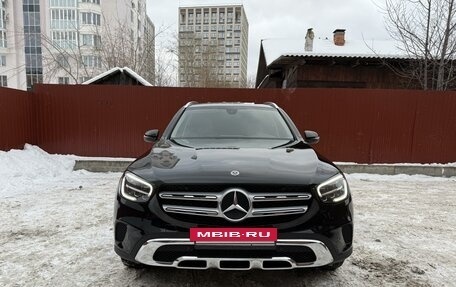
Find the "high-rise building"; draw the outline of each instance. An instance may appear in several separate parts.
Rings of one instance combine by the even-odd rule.
[[[179,48],[178,52],[179,64],[179,85],[186,87],[245,87],[247,83],[248,26],[248,22],[243,5],[232,4],[234,5],[179,7]]]
[[[20,89],[29,89],[36,83],[74,84],[83,82],[102,72],[117,66],[128,66],[149,81],[153,81],[154,73],[154,27],[146,12],[146,0],[0,0],[0,85]]]

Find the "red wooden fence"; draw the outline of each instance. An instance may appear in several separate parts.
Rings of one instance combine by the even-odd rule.
[[[147,129],[157,128],[163,131],[167,123],[178,109],[189,101],[209,102],[234,101],[262,103],[268,101],[274,101],[285,110],[295,122],[300,130],[315,130],[321,135],[321,142],[314,147],[322,154],[335,161],[349,161],[363,163],[391,163],[396,162],[437,163],[456,162],[456,92],[430,92],[399,90],[334,89],[295,89],[291,90],[271,89],[260,90],[244,89],[202,89],[125,86],[82,86],[38,85],[28,97],[20,93],[19,99],[12,102],[13,92],[6,97],[0,96],[0,106],[9,105],[10,113],[0,115],[1,122],[18,117],[25,123],[22,129],[8,128],[1,131],[0,148],[5,150],[27,142],[38,145],[50,153],[67,153],[90,156],[136,157],[147,150],[149,145],[142,141],[142,135]],[[15,138],[16,142],[4,141],[5,137]],[[0,93],[10,93],[11,90],[1,89]],[[29,102],[21,102],[21,98],[27,98]],[[33,101],[33,110],[27,110]],[[28,133],[32,130],[29,137],[23,136]],[[25,107],[28,112],[20,112]]]
[[[35,110],[32,101],[32,95],[24,91],[5,88],[0,87],[0,150],[8,150],[14,148],[23,148],[25,143],[29,143],[36,142],[36,131],[34,126],[35,118]]]

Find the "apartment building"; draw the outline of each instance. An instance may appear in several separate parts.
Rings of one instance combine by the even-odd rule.
[[[179,85],[185,87],[246,87],[247,81],[248,30],[249,26],[245,11],[242,5],[233,4],[220,6],[196,6],[179,8],[179,61]]]
[[[140,73],[149,81],[153,81],[154,71],[154,43],[153,38],[155,28],[146,13],[146,0],[0,0],[0,85],[24,90],[29,89],[36,83],[71,84],[81,83],[115,66],[128,66]]]

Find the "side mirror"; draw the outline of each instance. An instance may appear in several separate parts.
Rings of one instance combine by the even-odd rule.
[[[144,141],[149,143],[153,143],[153,142],[157,141],[159,133],[159,130],[155,129],[153,130],[149,130],[145,132],[144,137]]]
[[[318,134],[319,133],[313,132],[315,131],[310,131],[306,130],[304,133],[304,138],[307,144],[311,145],[313,144],[317,144],[319,142],[320,138]]]

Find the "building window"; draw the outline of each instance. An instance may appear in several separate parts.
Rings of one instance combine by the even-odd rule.
[[[101,15],[96,13],[88,12],[81,12],[81,18],[82,24],[91,25],[101,26]]]
[[[0,66],[6,66],[6,56],[5,55],[1,55],[0,58]]]
[[[224,23],[225,17],[225,13],[224,12],[220,12],[219,15],[219,23]]]
[[[25,55],[25,66],[27,89],[31,89],[34,84],[43,82],[43,61],[41,43],[41,27],[40,5],[41,1],[24,1],[22,6],[23,16],[23,21],[24,41],[25,45],[24,49]],[[54,3],[52,4],[70,5],[77,2],[67,1],[63,1]],[[66,10],[67,19],[72,15],[68,16],[68,9],[55,9],[58,10]],[[65,17],[65,12],[62,12],[62,17]]]
[[[77,7],[77,0],[51,0],[50,2],[50,6],[53,7]]]
[[[0,48],[7,48],[7,43],[6,32],[2,31],[0,31]]]
[[[54,29],[76,29],[77,27],[77,13],[75,9],[51,9],[51,28]],[[31,16],[29,21],[32,23],[30,25],[39,25],[39,23],[33,23],[32,24],[33,19],[37,19],[39,20],[40,19],[36,17],[32,18]],[[24,17],[24,23],[27,24],[28,17]]]
[[[233,12],[228,12],[227,17],[227,23],[232,23],[233,21]]]
[[[101,58],[98,56],[83,56],[82,58],[82,62],[85,67],[94,68],[100,68],[102,67]]]
[[[0,75],[0,86],[3,87],[7,87],[8,85],[7,80],[7,76],[5,75]]]
[[[58,84],[63,84],[68,85],[69,83],[69,79],[70,81],[69,77],[58,77]]]
[[[101,37],[100,35],[86,34],[82,34],[82,44],[83,46],[100,47],[101,45]]]
[[[235,22],[237,23],[241,23],[241,11],[239,10],[238,9],[235,13]]]
[[[100,5],[100,0],[80,0],[80,2],[85,3],[89,3],[96,4]]]
[[[1,6],[0,7],[0,29],[6,29],[6,11],[3,7],[4,3],[3,4],[3,0],[2,1],[1,3],[0,1]]]
[[[69,49],[73,48],[77,46],[77,33],[74,31],[53,31],[52,34],[52,40],[54,45],[63,49]]]

